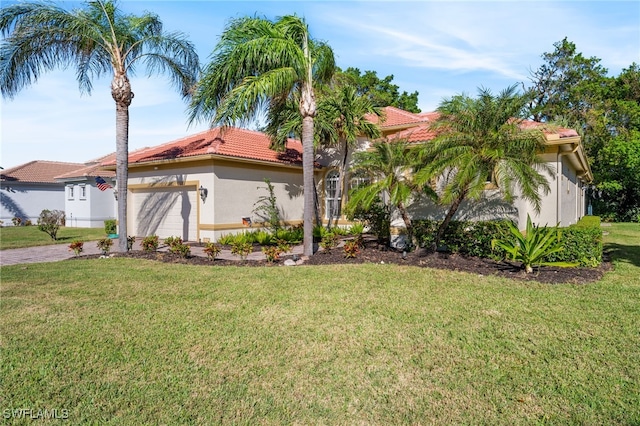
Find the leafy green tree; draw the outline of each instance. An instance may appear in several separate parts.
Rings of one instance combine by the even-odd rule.
[[[447,207],[447,213],[436,234],[435,245],[439,243],[447,227],[464,200],[479,198],[485,190],[488,177],[494,181],[507,201],[513,201],[516,188],[522,198],[532,203],[538,212],[541,204],[540,190],[549,193],[549,185],[542,171],[552,175],[552,170],[538,155],[544,148],[545,138],[541,130],[536,129],[522,130],[519,125],[525,113],[526,97],[517,93],[516,86],[511,86],[495,97],[488,89],[480,89],[476,99],[463,95],[458,95],[442,102],[438,108],[439,117],[431,126],[438,136],[422,148],[422,165],[416,173],[416,182],[425,183],[439,178],[439,202]]]
[[[228,125],[247,122],[263,114],[266,108],[277,110],[288,101],[296,101],[302,121],[304,212],[304,255],[313,254],[314,169],[314,119],[317,113],[317,106],[314,84],[329,81],[335,69],[334,53],[327,44],[313,40],[310,36],[308,27],[304,20],[295,16],[285,16],[273,21],[252,16],[230,20],[213,52],[212,60],[204,69],[202,78],[196,89],[190,108],[190,117],[192,121],[198,118],[206,118],[213,124]]]
[[[381,79],[377,76],[377,72],[373,71],[366,71],[363,73],[357,68],[350,67],[345,70],[338,73],[336,77],[337,84],[353,86],[356,88],[357,94],[369,98],[373,106],[380,107],[392,106],[415,113],[419,113],[418,100],[418,92],[409,93],[405,91],[399,93],[399,86],[392,83],[394,76],[390,75]]]
[[[414,180],[412,170],[415,163],[415,156],[408,143],[402,140],[376,141],[370,150],[354,153],[354,160],[353,171],[371,177],[371,183],[357,187],[351,191],[347,205],[347,215],[352,215],[355,211],[360,209],[367,210],[379,200],[382,193],[387,200],[387,203],[398,210],[407,230],[408,244],[414,244],[412,221],[407,209],[409,204],[419,196],[425,194],[432,197],[436,194],[427,186],[419,186]]]
[[[535,121],[556,121],[562,118],[572,127],[581,128],[581,124],[586,124],[589,110],[602,99],[606,89],[607,79],[607,69],[599,65],[600,59],[594,57],[586,58],[577,51],[575,44],[565,39],[554,44],[555,51],[551,53],[544,53],[542,57],[544,62],[538,70],[532,72],[531,79],[533,85],[529,90],[531,98],[529,113]]]
[[[116,170],[118,186],[119,251],[127,252],[127,196],[129,108],[134,96],[129,78],[138,65],[144,66],[150,75],[163,72],[169,75],[184,97],[188,96],[197,76],[199,65],[198,57],[193,46],[181,32],[166,33],[158,16],[149,12],[139,16],[125,14],[114,1],[93,0],[85,3],[82,8],[70,11],[48,2],[27,2],[14,4],[0,9],[0,31],[5,38],[0,46],[0,87],[4,97],[13,97],[24,87],[36,81],[42,73],[58,67],[75,66],[81,92],[91,93],[93,79],[105,74],[112,74],[111,93],[116,105]]]

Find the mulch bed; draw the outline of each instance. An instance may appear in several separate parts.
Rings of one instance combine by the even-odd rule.
[[[455,254],[432,252],[421,249],[406,254],[404,259],[401,252],[379,246],[374,242],[368,242],[356,258],[345,258],[343,250],[339,247],[328,252],[320,251],[305,261],[303,265],[360,264],[366,263],[387,264],[395,264],[420,267],[424,267],[466,272],[478,275],[490,275],[526,281],[533,281],[556,284],[561,283],[572,283],[581,284],[594,282],[602,278],[603,274],[612,268],[611,263],[606,261],[596,268],[577,267],[573,268],[563,268],[543,266],[535,269],[533,273],[527,275],[517,262],[498,261]],[[277,263],[269,263],[264,260],[251,260],[243,261],[237,260],[217,259],[213,261],[201,256],[191,256],[186,258],[167,252],[155,252],[131,251],[127,253],[113,253],[112,256],[145,259],[169,263],[212,266],[263,266],[274,267],[283,266],[285,260],[293,257],[289,255],[283,256]],[[77,256],[72,259],[99,258],[99,255]]]

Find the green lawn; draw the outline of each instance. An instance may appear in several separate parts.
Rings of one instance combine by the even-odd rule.
[[[57,240],[52,240],[50,236],[44,232],[39,230],[37,226],[21,226],[19,227],[0,227],[0,250],[16,248],[39,246],[53,244],[68,244],[77,239],[84,241],[96,241],[106,236],[104,228],[79,228],[61,227],[57,235]]]
[[[602,281],[587,285],[546,285],[435,270],[388,265],[305,267],[200,267],[164,264],[120,258],[70,261],[3,267],[0,304],[1,365],[0,409],[67,410],[70,424],[111,422],[115,424],[527,424],[640,424],[640,224],[615,224],[607,230],[606,247],[615,258],[615,270],[607,273]]]

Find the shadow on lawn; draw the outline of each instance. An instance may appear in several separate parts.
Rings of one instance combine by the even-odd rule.
[[[616,260],[629,263],[637,267],[640,267],[640,246],[625,245],[614,243],[609,243],[604,245],[604,251],[605,255],[611,258],[611,260]]]

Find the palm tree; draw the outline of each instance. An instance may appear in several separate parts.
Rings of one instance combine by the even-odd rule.
[[[381,136],[379,126],[366,119],[368,115],[381,115],[380,109],[373,106],[368,98],[358,95],[354,86],[344,86],[329,94],[326,98],[321,100],[320,115],[327,124],[333,131],[327,133],[324,141],[325,145],[341,145],[342,158],[338,168],[340,183],[337,188],[336,200],[341,200],[346,187],[346,175],[348,164],[349,149],[355,147],[359,137],[363,136],[373,140]],[[328,226],[332,225],[330,216]],[[334,219],[338,220],[339,214]]]
[[[382,140],[374,143],[371,150],[356,152],[354,156],[354,164],[351,171],[367,176],[371,179],[371,183],[354,188],[351,192],[347,206],[349,211],[353,211],[358,208],[367,209],[383,194],[387,197],[390,205],[398,209],[407,230],[408,244],[414,244],[412,221],[407,208],[409,203],[416,197],[424,194],[433,198],[434,194],[429,186],[420,185],[414,180],[412,172],[416,162],[415,151],[405,140]]]
[[[313,182],[314,162],[314,118],[317,112],[314,84],[329,81],[335,69],[334,54],[329,46],[310,38],[308,27],[304,20],[296,16],[285,16],[274,21],[253,17],[238,18],[229,22],[213,52],[212,61],[205,69],[190,106],[190,117],[192,121],[198,118],[207,118],[212,126],[216,124],[228,125],[248,122],[261,116],[269,106],[273,108],[293,98],[297,101],[299,112],[302,119],[304,214],[304,255],[313,255],[313,236],[314,186]]]
[[[441,178],[440,203],[448,207],[447,214],[438,229],[435,241],[436,247],[453,217],[465,199],[478,199],[483,193],[489,179],[501,190],[506,201],[513,201],[516,188],[522,198],[532,203],[536,211],[540,211],[540,192],[549,193],[549,183],[541,172],[552,173],[551,168],[542,161],[538,154],[544,150],[545,137],[541,129],[523,129],[520,125],[523,119],[526,98],[518,94],[515,85],[504,90],[497,96],[493,96],[488,89],[479,89],[479,98],[473,99],[465,95],[458,95],[442,102],[437,110],[441,116],[430,126],[439,135],[433,140],[423,145],[422,164],[416,174],[417,183],[424,183],[436,177]]]
[[[314,146],[339,146],[342,156],[338,169],[340,180],[335,198],[340,201],[346,187],[346,177],[348,165],[349,150],[357,144],[358,137],[365,137],[372,139],[380,137],[380,130],[378,126],[367,119],[368,115],[381,115],[381,108],[374,107],[368,98],[358,94],[354,86],[343,85],[339,87],[322,87],[317,104],[317,114],[314,120]],[[268,123],[264,130],[272,139],[276,148],[282,146],[291,134],[301,137],[302,121],[295,100],[290,101],[285,104],[273,105],[269,110]],[[332,217],[327,224],[330,228]],[[337,214],[334,219],[339,219]],[[317,218],[318,224],[321,219]]]
[[[20,3],[2,8],[0,12],[0,31],[5,38],[0,47],[0,86],[3,96],[12,98],[24,87],[36,81],[42,72],[71,65],[76,66],[76,77],[82,92],[92,93],[92,79],[105,74],[112,74],[111,93],[116,105],[116,168],[118,204],[119,236],[118,251],[127,251],[127,198],[129,107],[134,96],[128,76],[133,72],[138,64],[144,65],[149,75],[162,72],[168,73],[172,81],[181,91],[184,97],[188,97],[199,72],[199,62],[194,47],[181,32],[165,33],[158,15],[148,13],[138,16],[124,14],[113,0],[93,0],[85,3],[83,8],[70,11],[50,3],[40,2]]]

